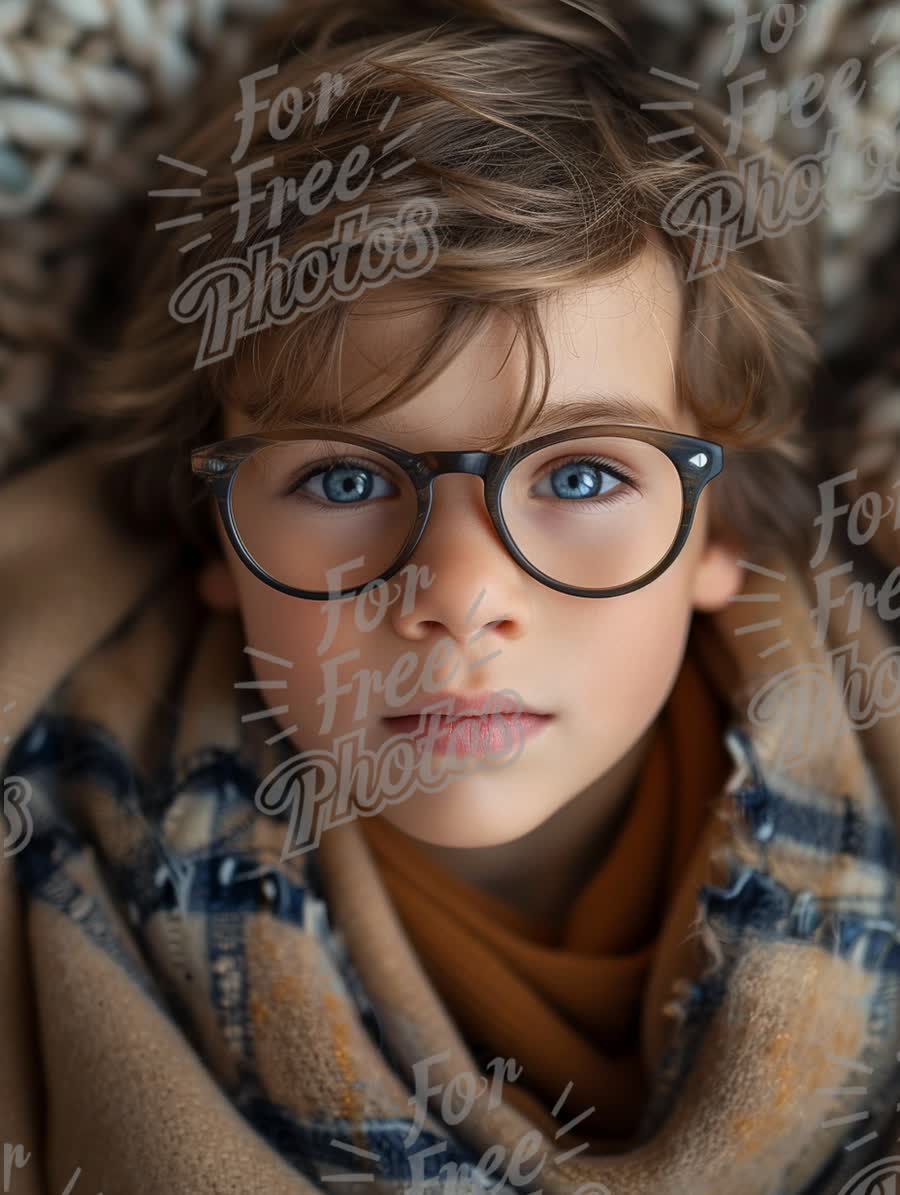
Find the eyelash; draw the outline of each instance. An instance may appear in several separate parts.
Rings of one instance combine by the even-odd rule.
[[[621,464],[612,464],[606,459],[594,455],[588,456],[583,455],[570,457],[557,462],[551,462],[542,476],[564,467],[569,464],[588,464],[596,466],[633,489],[637,494],[641,492],[636,478]],[[607,506],[623,499],[625,495],[619,492],[606,496],[597,496],[589,500],[578,501],[574,504],[588,509],[598,506]]]
[[[355,467],[363,469],[389,482],[391,479],[380,472],[373,462],[349,457],[342,457],[330,462],[326,465],[318,464],[311,466],[297,479],[289,485],[285,492],[285,496],[292,494],[297,490],[307,481],[316,476],[323,475],[332,469],[337,468]],[[331,509],[339,509],[339,503],[321,503],[315,496],[304,495],[312,500]],[[361,504],[347,504],[348,506]]]

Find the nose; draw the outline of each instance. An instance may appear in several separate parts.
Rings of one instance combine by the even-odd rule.
[[[478,476],[439,476],[433,484],[431,515],[413,555],[412,564],[429,569],[431,585],[417,589],[414,608],[405,612],[395,605],[394,626],[399,635],[420,641],[436,630],[448,634],[459,646],[478,645],[477,655],[482,659],[491,649],[490,639],[497,634],[513,640],[525,633],[529,619],[529,585],[536,584],[512,559],[492,523],[484,498],[484,482]]]

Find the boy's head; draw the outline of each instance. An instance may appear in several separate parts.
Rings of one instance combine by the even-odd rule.
[[[502,691],[518,695],[523,707],[553,717],[514,761],[469,771],[433,793],[388,805],[383,816],[423,840],[444,845],[490,845],[516,838],[540,824],[586,787],[622,764],[655,719],[678,674],[693,611],[719,609],[741,586],[736,550],[710,539],[704,493],[687,544],[661,578],[632,593],[609,599],[586,599],[559,592],[531,578],[508,553],[488,517],[481,479],[459,475],[436,479],[430,520],[412,558],[428,578],[405,608],[400,588],[378,622],[379,603],[346,599],[325,612],[323,602],[298,600],[259,580],[241,561],[219,525],[224,559],[211,561],[201,573],[200,589],[211,606],[241,611],[246,643],[295,662],[291,670],[254,656],[255,677],[276,684],[281,726],[300,725],[293,739],[299,749],[328,753],[336,740],[362,729],[366,748],[377,753],[406,728],[387,719],[434,704],[437,689],[463,695]],[[680,318],[680,286],[664,254],[648,245],[626,277],[601,281],[543,305],[542,314],[553,370],[548,416],[573,397],[631,392],[650,408],[648,426],[697,435],[696,420],[677,403],[673,364]],[[444,371],[401,408],[358,424],[355,430],[414,452],[484,448],[501,442],[525,375],[524,355],[507,320],[501,314],[463,347]],[[302,482],[305,491],[285,496],[282,476],[300,471],[268,454],[236,489],[237,525],[247,543],[280,578],[296,578],[340,538],[349,544],[334,557],[355,557],[369,527],[375,535],[395,517],[388,504],[403,509],[401,486],[362,472],[371,494],[341,508],[322,479]],[[367,394],[396,380],[403,361],[433,326],[435,315],[395,284],[367,295],[346,330],[341,380]],[[671,518],[669,540],[679,511],[640,514],[672,491],[648,469],[639,494],[608,472],[587,468],[563,511],[557,497],[532,498],[534,532],[577,539],[615,537],[615,522],[645,526]],[[270,517],[297,529],[296,543],[272,543],[256,510],[263,502]],[[380,690],[367,678],[388,675],[408,652],[415,661],[395,689]],[[618,492],[619,503],[577,511],[580,489]],[[257,423],[231,407],[225,411],[225,436],[253,433]],[[677,473],[659,451],[641,442],[623,456],[636,469],[652,451],[673,481]],[[593,418],[568,416],[552,426],[573,427],[602,419],[600,403]],[[572,479],[559,467],[530,471],[556,480],[558,489]],[[331,395],[323,380],[308,397],[324,406]],[[306,456],[322,452],[317,441]]]
[[[295,663],[289,672],[253,656],[258,679],[286,681],[275,703],[297,749],[331,751],[335,739],[362,729],[367,750],[377,751],[399,732],[383,719],[429,704],[437,687],[462,695],[511,689],[530,710],[552,716],[509,766],[457,776],[444,789],[386,806],[383,816],[427,842],[474,847],[512,840],[534,828],[592,784],[602,800],[604,777],[628,777],[679,671],[693,612],[719,610],[741,587],[740,558],[774,549],[801,556],[813,527],[795,439],[815,349],[807,327],[808,253],[799,231],[733,249],[714,272],[686,281],[698,229],[673,236],[663,215],[671,198],[723,165],[724,119],[698,102],[690,122],[704,156],[688,156],[686,140],[659,136],[677,127],[680,111],[642,105],[681,98],[640,65],[608,26],[562,4],[468,2],[427,4],[305,5],[303,14],[278,18],[261,38],[253,68],[279,67],[255,79],[256,128],[244,147],[243,164],[271,159],[251,179],[258,194],[241,244],[233,245],[239,190],[229,158],[237,141],[236,86],[174,155],[211,172],[202,206],[209,239],[183,256],[157,248],[120,346],[90,399],[89,411],[131,420],[117,482],[135,526],[162,531],[176,523],[203,552],[197,586],[210,606],[240,610],[247,644]],[[411,561],[431,578],[410,603],[395,600],[372,630],[362,630],[353,598],[336,603],[298,599],[271,588],[246,568],[228,541],[211,498],[187,472],[190,449],[221,438],[316,423],[358,432],[414,452],[500,449],[542,433],[535,422],[571,399],[625,392],[649,406],[648,426],[709,438],[726,447],[726,470],[700,498],[690,536],[676,560],[653,582],[631,593],[597,600],[555,591],[519,568],[490,523],[481,479],[457,474],[436,479],[430,521]],[[234,353],[194,371],[199,328],[172,320],[167,302],[187,273],[248,252],[273,235],[285,260],[332,236],[335,216],[367,205],[370,219],[392,216],[410,198],[435,204],[438,253],[427,273],[364,287],[355,299],[332,296],[236,343]],[[286,201],[270,225],[279,179],[308,179],[323,159],[337,167],[351,157],[372,167],[364,192],[301,214]],[[323,112],[310,103],[287,138],[272,137],[268,118],[287,87],[310,96],[324,70],[342,78]],[[388,675],[408,652],[414,657],[391,693],[365,678]],[[439,639],[454,647],[422,688],[423,673]],[[599,421],[573,416],[552,427]]]

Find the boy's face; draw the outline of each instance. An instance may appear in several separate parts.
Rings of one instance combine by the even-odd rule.
[[[433,793],[410,787],[407,799],[380,807],[384,818],[421,841],[446,846],[489,846],[512,841],[543,823],[590,786],[605,801],[604,783],[642,746],[678,675],[694,609],[718,610],[740,589],[742,577],[734,551],[707,541],[707,491],[702,495],[688,542],[664,575],[634,593],[596,600],[560,593],[532,579],[509,555],[489,520],[480,478],[456,474],[435,480],[431,518],[411,562],[430,571],[431,585],[415,589],[412,605],[396,599],[374,630],[357,627],[354,597],[332,603],[291,598],[258,580],[238,559],[217,517],[225,562],[210,565],[201,576],[201,593],[213,607],[240,609],[247,646],[294,662],[290,670],[251,654],[256,679],[283,682],[268,704],[288,708],[275,718],[282,728],[298,724],[290,739],[298,750],[332,751],[335,739],[363,729],[365,748],[375,752],[400,732],[383,718],[434,704],[436,687],[464,696],[488,690],[513,690],[526,708],[553,716],[502,765],[470,760]],[[578,395],[630,390],[651,405],[679,432],[700,434],[693,420],[676,408],[673,365],[678,349],[680,294],[673,271],[661,251],[649,246],[628,276],[572,293],[543,308],[553,375],[548,406]],[[507,358],[512,326],[504,322],[467,345],[440,377],[403,407],[352,429],[412,451],[477,449],[506,426],[525,374],[521,340]],[[414,308],[398,283],[367,294],[345,340],[342,371],[346,391],[366,381],[365,394],[374,393],[385,374],[398,377],[399,360],[437,316]],[[358,673],[387,675],[408,652],[415,658],[396,691],[414,694],[399,708],[374,688],[359,714]],[[326,662],[356,649],[359,653],[333,672],[331,679],[348,690],[337,697],[332,724],[322,731]],[[226,436],[258,430],[244,414],[226,410]],[[434,655],[435,644],[449,637],[456,650]],[[421,688],[429,657],[443,661]],[[335,632],[325,655],[316,654],[329,626]],[[406,297],[409,311],[399,314],[386,304]]]

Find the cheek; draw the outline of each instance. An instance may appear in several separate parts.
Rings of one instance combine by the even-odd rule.
[[[358,701],[356,684],[349,692],[333,695],[328,705],[334,704],[333,716],[328,716],[323,698],[327,685],[325,667],[332,661],[332,685],[347,686],[360,671],[371,667],[384,671],[371,647],[378,633],[364,634],[357,626],[353,600],[336,603],[299,600],[277,592],[249,575],[240,582],[241,613],[245,643],[248,648],[254,677],[258,680],[278,683],[260,692],[260,702],[272,708],[287,707],[273,717],[283,729],[296,725],[299,729],[292,739],[297,749],[324,745],[330,747],[334,736],[355,728],[354,713]],[[326,719],[330,722],[327,734],[321,730]],[[351,652],[357,653],[347,660],[339,659]]]
[[[273,682],[270,688],[260,690],[260,702],[271,707],[289,707],[277,720],[283,728],[296,723],[308,726],[312,720],[311,712],[317,709],[314,703],[321,690],[320,658],[316,653],[326,631],[327,623],[320,610],[323,603],[302,601],[279,593],[249,575],[240,582],[241,615],[245,648],[250,658],[253,674],[257,680]],[[336,639],[330,650],[340,650]]]
[[[281,593],[259,581],[245,570],[239,582],[241,613],[246,643],[255,649],[289,659],[296,669],[311,659],[315,659],[318,645],[324,633],[326,622],[319,609],[322,603],[300,600]]]
[[[558,624],[572,626],[572,640],[565,655],[578,671],[572,679],[581,695],[577,700],[587,712],[603,709],[604,719],[624,729],[651,721],[663,704],[677,676],[693,614],[684,576],[671,570],[653,584],[624,597],[585,603],[594,607],[576,618],[574,614]]]

